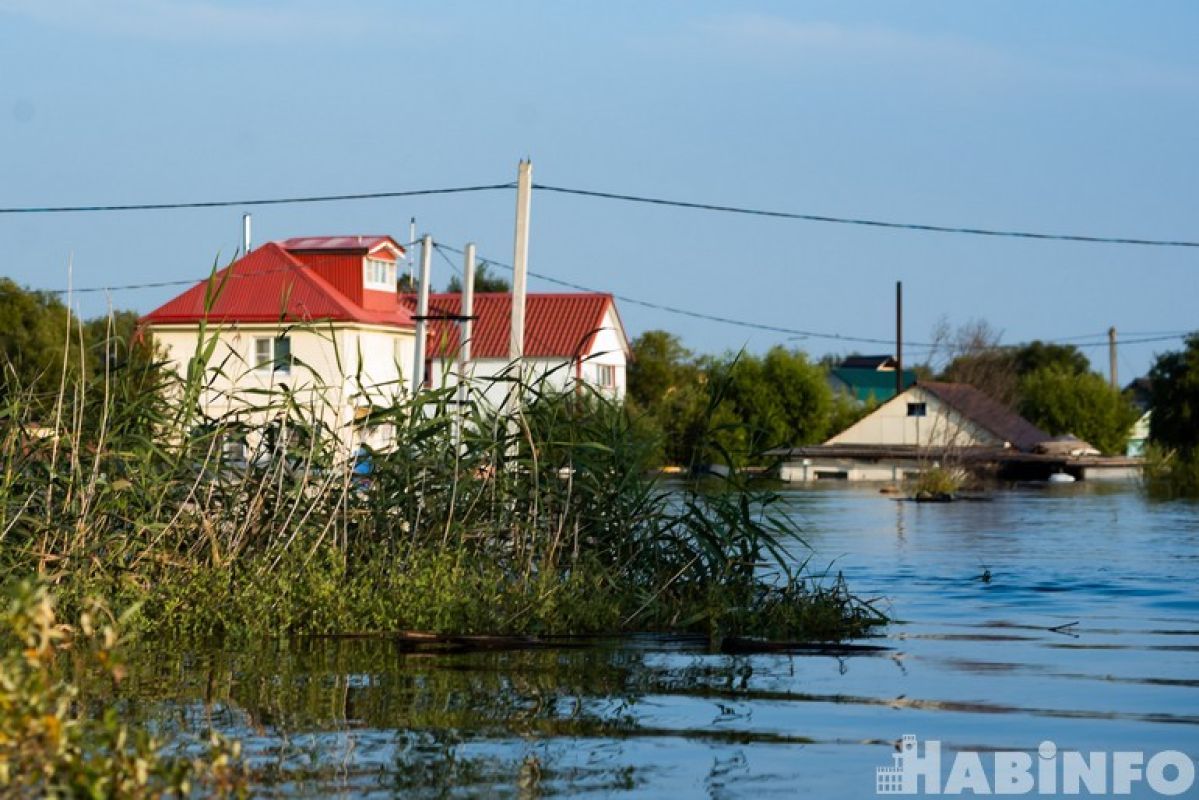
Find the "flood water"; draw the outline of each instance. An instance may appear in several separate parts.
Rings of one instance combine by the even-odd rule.
[[[704,642],[635,638],[535,651],[413,655],[380,640],[274,642],[248,652],[186,653],[140,659],[130,686],[143,699],[128,708],[169,728],[196,730],[209,724],[240,739],[269,781],[258,789],[266,796],[536,796],[583,793],[649,796],[873,798],[876,767],[891,764],[896,742],[904,733],[941,741],[947,768],[956,750],[1034,750],[1047,739],[1064,751],[1180,751],[1199,758],[1199,504],[1149,502],[1135,489],[1081,485],[997,492],[990,502],[899,503],[870,489],[845,487],[787,491],[788,501],[813,550],[810,564],[842,571],[856,593],[883,597],[897,621],[870,643],[887,646],[886,652],[842,657],[780,654],[736,656],[708,653]],[[1140,783],[1131,796],[1156,796]]]

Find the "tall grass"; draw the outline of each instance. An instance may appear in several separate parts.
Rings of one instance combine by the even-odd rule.
[[[128,348],[125,361],[106,359],[93,380],[84,369],[63,380],[55,397],[41,396],[7,376],[0,415],[0,570],[11,576],[36,575],[54,586],[66,608],[80,609],[89,595],[140,608],[134,623],[155,631],[195,636],[385,631],[565,633],[657,629],[831,640],[863,633],[884,618],[840,583],[823,584],[803,572],[800,532],[777,507],[778,497],[734,472],[720,486],[665,485],[645,473],[655,443],[644,439],[622,405],[581,385],[556,390],[552,379],[525,380],[516,368],[494,379],[512,390],[512,401],[494,409],[481,399],[460,406],[454,389],[402,392],[399,386],[369,388],[370,412],[355,424],[394,429],[390,443],[369,456],[370,475],[361,474],[352,427],[331,423],[344,386],[361,386],[365,376],[343,374],[327,382],[309,365],[294,364],[291,382],[264,389],[238,389],[241,367],[219,352],[217,331],[201,328],[194,358],[181,376],[168,369],[152,347]],[[230,442],[246,446],[246,459],[228,459]]]

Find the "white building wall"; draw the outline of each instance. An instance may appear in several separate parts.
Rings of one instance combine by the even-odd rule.
[[[1004,442],[972,421],[964,417],[933,394],[917,385],[911,387],[844,431],[832,437],[825,444],[867,445],[886,446],[902,445],[926,447],[1004,446]],[[908,416],[908,403],[925,403],[926,416]]]
[[[403,391],[412,368],[414,335],[411,331],[372,326],[336,325],[291,326],[250,324],[208,327],[205,340],[216,341],[206,367],[208,384],[199,401],[210,418],[241,411],[246,413],[251,424],[265,424],[268,414],[251,412],[252,407],[267,405],[271,399],[262,392],[287,388],[310,414],[317,415],[332,429],[343,432],[348,445],[363,440],[375,446],[384,446],[389,437],[385,431],[357,431],[352,424],[356,409],[387,405]],[[199,345],[198,326],[154,326],[151,330],[154,339],[164,350],[170,366],[180,375],[185,375]],[[288,373],[254,367],[254,350],[256,338],[286,336],[290,339],[293,364]]]

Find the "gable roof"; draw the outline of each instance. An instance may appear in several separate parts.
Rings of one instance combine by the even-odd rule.
[[[991,433],[1022,451],[1030,451],[1039,443],[1049,440],[1052,436],[974,387],[964,383],[930,382],[918,382],[917,387],[927,390],[943,402]]]
[[[608,309],[612,308],[624,352],[628,354],[628,342],[611,295],[600,293],[531,293],[526,296],[525,356],[531,358],[576,358],[590,353],[598,333],[604,326]],[[511,293],[479,293],[474,296],[473,312],[476,318],[472,327],[472,359],[508,359],[512,298]],[[459,348],[459,325],[453,320],[430,320],[429,325],[429,355],[440,358],[454,357]],[[437,293],[429,296],[429,315],[455,316],[461,313],[461,295],[457,293]],[[401,303],[410,313],[414,313],[417,297],[409,294],[401,296]]]
[[[271,241],[218,272],[212,279],[202,281],[143,317],[143,322],[151,324],[192,324],[204,320],[215,322],[264,323],[321,321],[346,321],[411,328],[413,324],[409,312],[401,305],[390,311],[365,309],[343,294],[277,243]],[[210,289],[217,296],[206,309],[206,297]]]

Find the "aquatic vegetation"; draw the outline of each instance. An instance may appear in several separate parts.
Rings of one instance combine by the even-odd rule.
[[[1149,496],[1155,499],[1199,498],[1199,450],[1170,450],[1155,444],[1150,444],[1145,453],[1145,462],[1143,470],[1143,484]]]
[[[967,474],[964,470],[941,466],[932,466],[922,470],[914,479],[909,480],[909,494],[918,499],[949,498],[961,490],[967,479]]]
[[[73,626],[60,621],[50,594],[44,588],[26,582],[15,587],[0,616],[0,793],[7,797],[106,797],[151,798],[187,795],[196,789],[206,796],[244,796],[247,780],[238,745],[214,733],[191,753],[166,754],[160,741],[142,727],[131,727],[121,722],[111,706],[97,716],[89,716],[84,709],[86,697],[65,675],[68,667],[97,672],[101,680],[118,684],[126,672],[119,659],[119,624],[102,605],[92,605]]]
[[[13,576],[37,574],[52,584],[65,608],[77,612],[91,595],[139,609],[129,623],[147,630],[193,637],[417,630],[524,634],[667,630],[825,640],[860,635],[886,618],[839,583],[828,584],[796,567],[803,542],[793,521],[775,508],[778,497],[735,469],[717,483],[664,484],[645,470],[658,444],[638,433],[637,422],[617,401],[585,388],[557,389],[552,379],[527,380],[517,369],[493,379],[511,388],[511,400],[494,409],[476,392],[475,402],[459,404],[454,390],[393,391],[383,403],[377,386],[350,427],[330,423],[334,389],[296,363],[289,384],[222,395],[220,403],[208,402],[233,368],[214,357],[215,337],[202,329],[195,359],[181,377],[149,359],[105,366],[101,379],[71,378],[49,402],[9,383],[0,412],[0,567]],[[353,442],[382,430],[389,444],[374,452]],[[344,384],[362,385],[365,377],[347,374]]]

